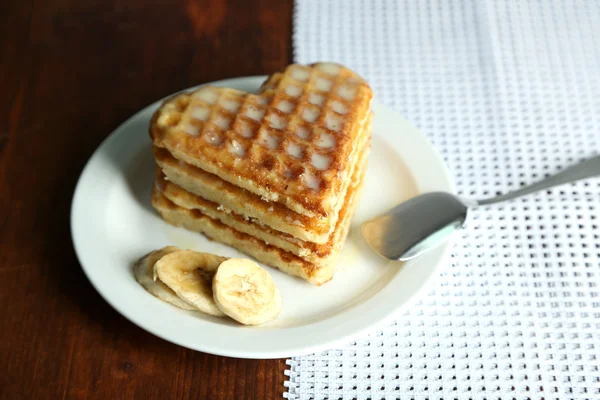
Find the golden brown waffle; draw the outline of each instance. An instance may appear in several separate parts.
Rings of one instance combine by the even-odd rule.
[[[263,86],[257,95],[224,88],[203,87],[191,93],[184,93],[167,100],[154,115],[150,129],[150,133],[155,146],[166,148],[176,158],[193,165],[260,196],[267,201],[278,202],[301,214],[326,218],[336,213],[342,203],[354,160],[351,156],[356,152],[357,140],[370,113],[372,91],[363,79],[350,70],[337,64],[321,63],[310,66],[290,65],[283,72],[273,75]]]
[[[256,221],[225,208],[220,205],[188,192],[165,178],[164,174],[158,168],[155,183],[155,187],[170,201],[182,208],[198,210],[205,215],[241,232],[248,234],[274,246],[298,256],[307,261],[323,264],[328,262],[327,258],[334,256],[343,244],[342,234],[347,231],[353,211],[358,200],[358,190],[365,172],[369,146],[367,145],[361,153],[349,188],[335,228],[325,244],[318,244],[300,240],[288,234],[277,231]]]
[[[279,269],[288,274],[300,277],[316,285],[320,285],[330,280],[333,276],[337,257],[329,257],[326,264],[317,264],[306,261],[292,254],[232,228],[195,210],[186,209],[176,205],[155,189],[152,195],[152,204],[166,222],[176,226],[180,226],[190,230],[202,233],[212,239],[230,246],[248,255],[265,264]]]
[[[155,147],[154,154],[157,163],[171,182],[194,194],[212,202],[220,204],[223,208],[244,216],[251,220],[288,234],[303,241],[325,244],[329,239],[339,217],[339,210],[327,219],[310,217],[296,213],[279,203],[265,202],[257,195],[221,179],[215,175],[175,159],[167,150]],[[370,118],[365,129],[358,138],[356,154],[352,157],[355,161],[367,146],[370,135]],[[344,191],[344,197],[351,180],[347,179]],[[357,164],[356,160],[351,166],[353,173]],[[340,210],[343,202],[339,206]]]

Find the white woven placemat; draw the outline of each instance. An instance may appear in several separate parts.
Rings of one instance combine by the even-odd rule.
[[[432,0],[420,1],[301,0],[296,3],[294,26],[294,58],[301,64],[326,59],[346,64],[368,78],[376,92],[376,100],[391,106],[414,122],[428,136],[446,160],[461,195],[483,197],[510,190],[600,152],[600,3],[596,1],[539,0],[507,1]],[[477,210],[458,242],[452,258],[435,287],[395,323],[341,349],[289,360],[287,399],[600,399],[600,182],[597,178],[499,206]]]

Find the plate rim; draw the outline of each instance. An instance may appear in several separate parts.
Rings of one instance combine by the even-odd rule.
[[[141,115],[158,106],[163,100],[176,94],[207,85],[226,86],[260,85],[268,76],[247,76],[220,80],[191,87],[166,96],[140,109],[115,128],[98,146],[89,158],[79,176],[72,197],[70,213],[70,224],[71,238],[78,261],[87,279],[104,300],[116,311],[131,322],[148,332],[169,342],[195,350],[222,356],[243,358],[264,359],[283,358],[313,353],[333,348],[346,343],[388,322],[408,306],[439,277],[439,271],[449,257],[454,241],[454,237],[435,250],[440,253],[431,272],[418,289],[413,292],[402,304],[388,308],[388,311],[360,327],[354,327],[349,333],[333,338],[321,340],[316,340],[314,344],[295,346],[291,344],[288,348],[269,351],[255,351],[249,349],[230,351],[225,348],[217,348],[197,343],[190,343],[175,337],[163,334],[129,313],[119,303],[103,292],[102,285],[96,281],[91,270],[89,271],[82,251],[81,236],[78,236],[77,213],[82,196],[81,192],[86,181],[86,176],[93,166],[95,161],[112,140],[116,140],[120,132]],[[377,108],[383,109],[408,123],[417,135],[412,140],[418,141],[429,150],[429,156],[433,157],[436,163],[447,190],[453,192],[455,188],[452,178],[442,156],[423,133],[412,123],[404,119],[402,115],[383,105],[377,104]],[[309,323],[300,327],[309,327],[315,324],[319,324],[338,317],[346,312],[341,312],[316,323]],[[376,298],[386,289],[394,285],[387,284],[375,295],[369,299]],[[418,192],[422,193],[420,183],[415,179]],[[365,302],[349,307],[350,310]],[[413,174],[413,169],[409,167],[409,171]]]

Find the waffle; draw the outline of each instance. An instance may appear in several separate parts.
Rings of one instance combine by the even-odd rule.
[[[165,197],[156,186],[152,193],[152,205],[166,222],[176,226],[180,226],[193,231],[199,232],[214,240],[231,246],[265,264],[276,268],[288,274],[302,278],[317,286],[332,280],[341,245],[335,249],[330,256],[316,262],[309,262],[291,253],[224,224],[218,220],[209,217],[198,210],[185,208],[178,206]],[[350,223],[346,223],[341,230],[339,242],[343,242],[347,235]],[[362,180],[356,190],[360,191],[362,187]]]
[[[191,93],[180,94],[167,100],[153,116],[150,132],[154,145],[166,149],[177,159],[220,177],[224,180],[260,196],[264,201],[277,202],[302,215],[327,219],[341,209],[353,162],[352,155],[356,153],[357,140],[370,114],[372,91],[363,79],[348,69],[336,64],[321,63],[310,66],[292,65],[268,79],[256,95],[225,88],[203,87]]]
[[[217,220],[208,217],[197,210],[190,210],[177,206],[154,188],[152,195],[152,205],[167,223],[201,233],[212,239],[235,248],[259,261],[276,268],[291,275],[300,277],[314,284],[320,285],[330,280],[333,276],[334,259],[327,264],[316,265],[306,261],[292,254],[225,225]]]
[[[365,172],[369,146],[365,146],[359,157],[349,188],[335,228],[325,244],[318,244],[300,240],[288,234],[277,231],[256,221],[227,209],[217,203],[212,202],[188,192],[165,178],[163,172],[158,168],[155,183],[156,189],[175,205],[187,209],[193,209],[238,231],[252,236],[281,249],[289,252],[309,262],[324,264],[328,262],[328,258],[334,256],[339,250],[343,243],[343,233],[347,231],[353,211],[357,202],[359,187]]]
[[[244,216],[249,220],[258,221],[262,224],[281,232],[286,233],[301,240],[322,244],[327,243],[339,217],[339,212],[326,219],[320,218],[313,218],[293,212],[280,203],[263,201],[259,196],[223,180],[217,176],[175,159],[167,150],[155,147],[154,154],[157,163],[171,182],[194,194],[212,202],[220,204],[222,208]],[[359,142],[353,155],[351,168],[352,174],[358,162],[354,161],[360,156],[370,137],[370,127],[371,117],[369,117],[364,131],[358,137]],[[351,179],[347,179],[344,190],[344,197]]]

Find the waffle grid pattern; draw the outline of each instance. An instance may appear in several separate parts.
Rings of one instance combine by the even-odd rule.
[[[165,128],[165,137],[180,137],[180,142],[225,168],[245,176],[259,186],[264,185],[279,193],[298,194],[298,198],[318,199],[327,195],[333,196],[340,189],[339,178],[343,178],[348,171],[349,159],[353,159],[352,147],[356,137],[362,129],[362,122],[367,115],[371,92],[364,82],[349,70],[340,68],[333,64],[319,64],[313,68],[297,65],[290,66],[285,72],[276,74],[262,87],[259,95],[249,94],[230,89],[211,87],[203,87],[192,93],[172,99],[170,104],[164,106],[158,125]],[[258,177],[252,172],[255,166],[261,166]],[[266,174],[265,169],[274,171]]]
[[[422,1],[298,0],[294,18],[294,62],[305,63],[327,60],[343,63],[365,77],[375,90],[375,100],[390,105],[416,124],[443,154],[461,195],[479,198],[509,191],[600,151],[600,3],[589,1]],[[600,399],[600,179],[592,179],[501,205],[482,208],[473,213],[436,285],[393,323],[339,349],[289,360],[286,399]]]

